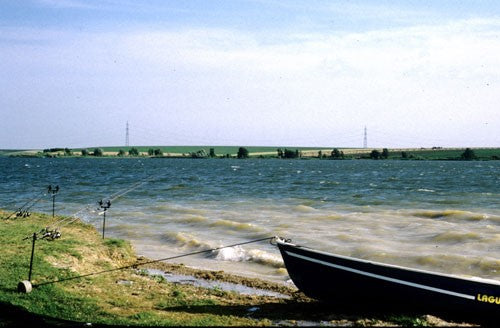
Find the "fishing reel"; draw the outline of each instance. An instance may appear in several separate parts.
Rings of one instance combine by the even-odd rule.
[[[21,209],[16,212],[16,217],[19,218],[26,218],[32,215],[31,214],[30,212],[26,210],[21,210]]]
[[[58,194],[59,188],[60,190],[59,185],[57,185],[54,187],[51,185],[49,185],[47,189],[47,193],[55,195],[57,192]]]
[[[48,227],[43,229],[40,232],[41,236],[40,239],[45,239],[51,241],[52,241],[61,237],[61,234],[59,230],[57,229],[51,230],[50,231]]]
[[[50,230],[50,229],[51,228],[47,227],[42,229],[37,233],[34,233],[34,236],[31,235],[24,238],[23,240],[32,239],[30,238],[35,238],[35,240],[42,239],[44,239],[50,241],[61,238],[61,232],[57,229]]]
[[[104,203],[102,199],[97,203],[99,204],[99,208],[97,209],[104,209],[106,211],[109,207],[110,209],[111,203],[111,202],[112,201],[108,200],[105,202]]]

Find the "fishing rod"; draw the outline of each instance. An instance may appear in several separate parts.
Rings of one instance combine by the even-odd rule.
[[[33,267],[33,263],[35,251],[35,246],[36,240],[43,239],[50,241],[52,241],[61,237],[60,228],[73,222],[78,220],[77,214],[82,212],[85,210],[90,210],[92,205],[88,205],[73,214],[73,217],[66,217],[60,220],[51,226],[43,228],[38,232],[34,232],[33,234],[26,237],[22,240],[32,239],[32,248],[31,252],[29,273],[27,281],[21,281],[18,285],[18,290],[26,292],[30,292],[32,287],[31,282]],[[153,180],[154,176],[150,176],[134,184],[133,185],[110,196],[111,199],[115,200],[136,189],[146,183]],[[103,202],[102,199],[99,203],[100,207],[106,211],[111,205],[111,201]],[[49,186],[47,193],[43,194],[51,193],[53,197],[59,191],[59,187],[53,188]],[[103,239],[104,237],[104,223],[103,221]]]
[[[22,281],[18,284],[18,291],[30,292],[32,287],[31,280],[33,269],[33,261],[35,253],[35,244],[37,239],[44,239],[50,241],[61,238],[61,234],[60,229],[65,226],[79,219],[77,214],[86,211],[96,212],[95,211],[90,204],[74,213],[72,217],[66,217],[58,221],[51,226],[46,227],[37,232],[35,232],[22,240],[31,239],[32,243],[31,249],[30,266],[28,277],[28,280]],[[151,175],[127,188],[119,191],[111,195],[109,200],[106,202],[100,201],[99,203],[100,209],[104,209],[104,216],[102,237],[104,238],[104,234],[106,215],[106,211],[111,205],[111,200],[115,200],[140,187],[158,176]],[[54,188],[50,185],[46,193],[42,194],[40,197],[35,199],[28,209],[41,199],[44,195],[51,194],[52,196],[52,215],[54,218],[54,201],[55,195],[59,190],[59,185]],[[30,202],[26,202],[21,208],[25,207]],[[12,213],[9,218],[13,215]]]
[[[112,195],[110,195],[108,199],[111,201],[113,201],[117,199],[134,190],[158,177],[160,175],[152,175],[140,181],[135,183],[129,188],[122,191],[119,191]]]
[[[13,212],[7,217],[4,219],[10,219],[14,214],[18,217],[26,217],[30,216],[29,210],[44,197],[47,195],[47,192],[42,191],[44,192],[40,192],[37,196],[32,199],[31,199],[26,202],[20,207],[15,211]]]
[[[97,212],[102,208],[95,208],[95,203],[91,203],[86,205],[71,215],[60,220],[55,223],[51,226],[45,228],[46,231],[50,231],[57,232],[62,228],[78,220],[80,215],[86,212],[94,214],[100,214],[105,212]],[[135,183],[130,186],[120,190],[112,194],[108,197],[102,199],[107,199],[108,202],[113,202],[118,199],[142,186],[147,183],[155,179],[161,175],[151,175]],[[107,204],[106,202],[103,203]]]

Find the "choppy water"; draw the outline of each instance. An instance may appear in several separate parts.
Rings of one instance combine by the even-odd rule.
[[[500,280],[500,161],[478,162],[400,161],[239,160],[151,159],[40,159],[0,158],[0,207],[12,211],[40,193],[50,184],[60,186],[61,190],[56,197],[56,213],[70,215],[77,213],[83,220],[94,223],[100,230],[102,219],[97,210],[97,201],[125,191],[139,181],[151,178],[148,182],[114,200],[107,214],[107,235],[131,240],[139,253],[154,259],[275,235],[291,238],[296,243],[340,254],[441,272],[483,277]],[[183,258],[182,262],[192,266],[221,270],[273,280],[286,280],[287,276],[277,249],[265,242],[223,250],[203,256]],[[33,211],[51,212],[51,202],[48,196],[33,207]]]

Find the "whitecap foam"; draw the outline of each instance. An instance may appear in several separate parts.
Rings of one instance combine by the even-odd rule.
[[[215,259],[221,261],[229,261],[238,262],[250,260],[246,252],[243,248],[239,246],[234,246],[236,247],[229,247],[218,250],[216,253]]]
[[[284,263],[281,257],[277,255],[273,254],[261,250],[255,249],[253,249],[247,252],[250,257],[250,260],[257,263],[274,267],[279,268],[283,267]]]
[[[252,249],[247,251],[240,246],[235,246],[221,249],[216,252],[215,259],[221,261],[243,262],[248,261],[257,263],[277,268],[280,268],[284,266],[283,260],[279,256],[260,250],[256,249]]]

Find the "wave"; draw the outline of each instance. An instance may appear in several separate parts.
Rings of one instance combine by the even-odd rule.
[[[190,214],[201,215],[205,214],[206,211],[194,208],[189,208],[174,206],[173,206],[165,204],[163,205],[156,205],[149,208],[153,211],[160,212],[167,212],[179,214]]]
[[[436,235],[431,238],[432,241],[448,243],[458,243],[470,241],[478,241],[482,239],[482,238],[478,233],[472,232],[467,232],[463,233],[457,232],[443,232],[445,233],[440,233]]]
[[[121,238],[140,239],[149,238],[154,236],[154,233],[149,230],[147,225],[143,224],[144,225],[130,224],[122,223],[124,224],[118,224],[110,225],[106,228],[106,232],[117,235]]]
[[[184,189],[189,187],[185,184],[177,184],[179,185],[174,185],[168,188],[167,190],[171,190],[169,191],[175,190]]]
[[[329,181],[323,180],[319,182],[319,184],[330,185],[340,185],[341,183],[337,181]]]
[[[284,265],[281,256],[257,249],[246,250],[240,246],[236,246],[232,247],[227,247],[209,252],[207,256],[218,261],[243,262],[252,262],[276,268],[282,268]],[[199,250],[208,250],[219,247],[222,247],[222,245],[201,240],[190,234],[179,232],[169,232],[163,235],[163,240],[177,245],[182,247],[186,247]]]
[[[197,215],[189,215],[187,216],[173,219],[173,221],[178,222],[176,223],[195,224],[200,224],[205,223],[209,220],[206,217]]]
[[[209,227],[222,228],[226,228],[230,230],[244,231],[261,233],[266,230],[254,224],[250,223],[244,223],[225,219],[221,219],[211,222],[207,217],[199,215],[189,215],[183,217],[172,219],[172,221],[177,223],[191,225],[195,225]]]
[[[249,223],[243,223],[229,220],[221,219],[210,224],[210,226],[215,227],[221,227],[234,229],[242,231],[262,232],[265,230],[253,224]]]
[[[433,271],[437,270],[446,273],[462,275],[467,272],[467,276],[476,276],[476,275],[487,278],[493,278],[497,279],[500,271],[500,260],[487,257],[479,257],[463,256],[453,255],[438,254],[434,255],[426,255],[415,257],[414,262],[421,266]]]
[[[117,213],[116,217],[123,218],[129,218],[133,220],[140,218],[146,218],[150,216],[150,215],[151,214],[140,211],[122,211],[124,212]],[[101,212],[98,214],[101,215]]]
[[[412,213],[413,216],[424,218],[437,219],[447,218],[452,219],[456,219],[470,221],[479,221],[483,220],[500,221],[500,217],[486,214],[460,210],[441,210],[443,211],[435,210],[424,210],[422,211],[417,211]]]
[[[252,262],[260,264],[277,268],[282,268],[284,264],[280,256],[275,255],[261,250],[256,249],[246,250],[239,246],[224,248],[217,251],[214,259],[221,261],[244,262]]]
[[[177,245],[182,247],[186,247],[198,249],[209,249],[214,248],[214,245],[208,242],[197,239],[196,237],[190,234],[181,232],[166,232],[162,237],[163,240]]]
[[[294,211],[299,212],[305,213],[312,212],[316,211],[316,209],[312,207],[305,205],[298,205],[294,207]]]
[[[344,216],[337,214],[330,214],[328,215],[315,216],[310,219],[321,220],[339,220],[344,218]]]

